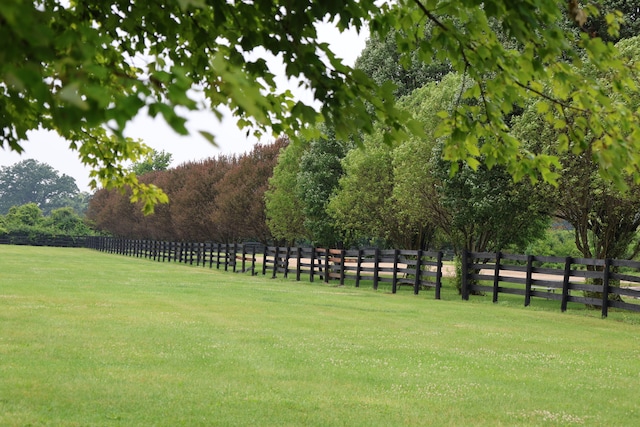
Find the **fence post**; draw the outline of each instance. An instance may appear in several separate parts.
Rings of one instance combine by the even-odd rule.
[[[316,249],[317,248],[313,247],[311,249],[311,255],[310,282],[313,282],[314,280],[315,259],[316,257]]]
[[[329,253],[329,249],[324,248],[324,252],[325,256],[324,265],[324,281],[325,283],[329,283],[329,257],[330,259]]]
[[[442,250],[437,253],[437,258],[436,263],[437,261],[436,272],[436,282],[435,295],[435,299],[440,300],[441,298],[442,276],[442,270],[443,254]]]
[[[252,251],[251,270],[251,276],[257,275],[256,271],[255,273],[256,254],[256,248],[254,244],[252,247]]]
[[[414,295],[418,295],[421,282],[421,273],[422,265],[421,267],[423,252],[420,248],[417,252],[417,256],[415,269],[414,290]]]
[[[374,253],[374,269],[373,286],[374,290],[378,290],[379,272],[379,266],[380,250],[377,248],[375,248]]]
[[[461,263],[461,294],[463,300],[469,300],[468,277],[468,253],[466,249],[462,250]]]
[[[608,298],[610,277],[611,258],[605,259],[605,263],[603,275],[604,275],[603,279],[602,300],[602,317],[604,318],[608,316],[608,310],[609,302]]]
[[[392,294],[395,294],[397,291],[397,276],[399,252],[401,252],[397,249],[395,249],[394,252],[393,272],[392,283]]]
[[[567,307],[569,292],[569,283],[571,270],[571,266],[573,259],[570,257],[566,257],[565,261],[565,265],[563,283],[562,295],[561,306],[561,311],[564,312],[566,311]]]
[[[532,280],[533,260],[533,255],[528,255],[527,258],[526,276],[525,287],[525,301],[524,303],[525,307],[530,305],[531,293]]]
[[[263,254],[262,273],[263,276],[266,275],[267,263],[267,259],[268,247],[269,246],[265,245]]]
[[[291,248],[288,246],[285,248],[286,250],[284,265],[284,278],[288,278],[289,266],[290,252]]]
[[[232,268],[233,266],[232,271],[235,272],[237,271],[237,242],[234,242],[233,247]]]
[[[277,246],[275,247],[274,260],[273,265],[272,278],[276,278],[277,274],[278,261],[279,251],[280,248]]]
[[[342,248],[340,255],[341,259],[340,264],[340,285],[342,286],[344,285],[345,277],[345,264],[346,250]]]
[[[500,266],[501,256],[502,256],[501,252],[497,252],[496,255],[496,259],[494,271],[493,295],[493,303],[497,303],[498,299],[499,282]]]
[[[364,253],[362,249],[358,249],[358,256],[356,270],[356,280],[355,287],[359,287],[360,282],[360,278],[362,267],[362,259],[364,255]]]
[[[301,277],[301,248],[297,246],[296,251],[296,281],[300,281]]]

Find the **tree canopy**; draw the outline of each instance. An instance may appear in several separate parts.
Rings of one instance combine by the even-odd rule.
[[[309,125],[323,120],[339,139],[382,130],[385,142],[406,138],[405,125],[419,135],[423,128],[394,106],[393,84],[378,85],[362,71],[344,65],[318,37],[317,24],[329,22],[341,30],[366,26],[382,40],[394,31],[402,63],[445,61],[472,84],[459,96],[476,102],[460,102],[445,118],[437,133],[446,138],[443,155],[455,165],[461,159],[475,169],[482,160],[489,168],[501,163],[516,180],[528,176],[557,181],[558,156],[529,152],[512,133],[506,120],[516,106],[535,99],[545,119],[555,127],[567,129],[556,142],[561,151],[585,151],[584,135],[591,134],[592,156],[604,178],[624,188],[626,175],[640,172],[640,114],[622,101],[629,91],[638,91],[640,63],[625,62],[614,45],[597,36],[604,33],[615,40],[619,33],[623,13],[591,4],[581,7],[578,0],[485,0],[402,0],[382,3],[352,0],[337,2],[260,0],[227,2],[215,0],[104,1],[78,0],[5,0],[0,13],[0,145],[20,152],[28,131],[41,128],[54,130],[67,139],[84,163],[92,167],[93,185],[131,186],[131,200],[143,199],[146,212],[165,199],[157,187],[143,183],[121,163],[144,155],[142,143],[122,137],[127,124],[140,112],[162,117],[177,133],[186,134],[184,110],[209,109],[220,118],[223,106],[229,108],[242,128],[253,126],[259,132],[287,133],[294,139]],[[299,79],[321,104],[319,112],[277,89],[275,77],[266,60],[270,55],[285,64],[285,77]],[[611,88],[604,88],[597,79],[580,72],[585,60],[610,76]],[[606,23],[597,31],[588,31],[589,18]],[[568,121],[564,116],[574,111],[584,112],[582,120]],[[630,7],[627,18],[635,21],[639,11]],[[427,38],[424,33],[425,22],[433,28]],[[205,128],[200,134],[213,141],[213,137]],[[576,31],[567,29],[567,19]]]
[[[76,197],[81,197],[74,178],[64,174],[61,174],[48,164],[39,162],[33,159],[28,159],[9,166],[0,167],[0,214],[6,214],[12,206],[18,206],[33,203],[47,215],[54,209],[68,206],[79,207]]]
[[[99,189],[90,201],[87,216],[95,225],[97,229],[114,235],[131,238],[228,242],[240,242],[244,240],[267,242],[272,238],[266,223],[264,203],[264,193],[281,149],[289,142],[285,138],[266,145],[256,144],[252,151],[241,156],[220,156],[197,162],[189,162],[167,170],[150,172],[139,178],[142,182],[162,187],[170,198],[169,203],[158,206],[154,215],[144,216],[140,209],[141,202],[134,204],[130,203],[126,194],[122,194],[114,189]]]
[[[150,151],[141,159],[133,164],[130,169],[138,176],[155,171],[163,171],[168,169],[172,161],[172,154],[168,153],[163,150],[159,151],[151,148]]]

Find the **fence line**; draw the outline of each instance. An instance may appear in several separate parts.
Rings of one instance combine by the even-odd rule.
[[[335,249],[296,247],[272,247],[253,244],[225,244],[209,242],[182,242],[88,236],[52,238],[35,241],[26,237],[12,236],[11,240],[0,238],[0,244],[11,244],[85,247],[105,252],[153,260],[157,262],[175,262],[242,273],[269,275],[274,278],[280,273],[286,278],[293,274],[298,282],[305,276],[312,282],[317,279],[328,283],[331,279],[343,285],[347,279],[354,281],[357,288],[365,280],[373,283],[373,289],[378,289],[380,283],[389,283],[393,294],[402,286],[411,286],[415,295],[422,289],[434,288],[436,300],[441,298],[443,253],[419,250]],[[463,300],[468,300],[471,294],[491,294],[495,303],[501,294],[522,295],[525,306],[530,306],[533,297],[559,301],[561,310],[566,311],[569,302],[600,308],[605,318],[610,307],[640,312],[640,262],[627,260],[574,258],[463,251],[462,255],[461,294]],[[632,298],[631,302],[622,300],[622,297]],[[259,259],[261,264],[260,272],[257,266]]]
[[[392,293],[396,293],[399,287],[406,285],[412,287],[414,294],[418,294],[421,289],[435,288],[435,299],[440,299],[442,280],[442,252],[395,250],[352,250],[296,247],[259,247],[255,245],[186,242],[174,242],[101,237],[87,237],[86,247],[110,253],[149,259],[159,262],[176,262],[236,272],[258,274],[256,266],[260,258],[262,275],[271,275],[274,279],[280,273],[286,278],[293,274],[298,281],[307,276],[312,283],[316,278],[325,282],[336,279],[342,286],[347,278],[355,281],[355,286],[359,287],[363,280],[373,281],[373,289],[378,289],[379,283],[390,283]]]
[[[83,236],[50,236],[38,234],[35,235],[19,234],[10,233],[0,236],[0,244],[22,245],[33,246],[67,247],[85,247],[86,245],[85,241],[89,237]]]
[[[462,257],[462,298],[468,300],[471,293],[491,293],[496,303],[500,293],[508,294],[523,295],[525,307],[531,304],[531,297],[536,297],[560,301],[561,311],[566,311],[568,302],[573,302],[601,308],[603,318],[608,315],[608,308],[613,307],[633,311],[640,311],[640,304],[622,301],[622,295],[636,299],[640,298],[640,262],[627,260],[597,259],[524,255],[513,255],[501,253],[471,252],[464,251]]]

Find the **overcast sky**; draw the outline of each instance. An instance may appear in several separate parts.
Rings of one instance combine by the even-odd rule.
[[[191,130],[193,134],[186,136],[177,135],[161,118],[153,119],[145,115],[139,115],[127,128],[125,134],[130,137],[142,139],[144,143],[158,150],[163,150],[172,154],[173,158],[172,167],[188,161],[199,160],[224,154],[249,152],[257,140],[245,137],[245,131],[240,131],[233,120],[226,119],[221,124],[211,112],[197,112],[188,114],[187,128]],[[21,144],[25,150],[21,155],[4,149],[0,149],[0,166],[10,165],[26,159],[32,158],[48,164],[61,173],[74,177],[81,191],[88,191],[89,171],[80,162],[76,153],[68,149],[68,143],[53,132],[37,131],[28,133],[28,140]],[[364,47],[368,34],[358,34],[354,31],[341,33],[331,25],[324,25],[318,28],[320,39],[329,43],[335,54],[347,63],[352,65]],[[198,130],[207,130],[215,135],[218,147],[213,146],[197,133]],[[294,84],[288,87],[300,99],[308,103],[310,99],[309,93],[302,93]],[[266,144],[272,140],[268,135],[259,141]]]

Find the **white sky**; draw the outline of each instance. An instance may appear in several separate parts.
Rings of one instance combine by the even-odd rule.
[[[246,130],[242,131],[237,128],[234,120],[229,118],[219,122],[213,113],[205,111],[188,113],[187,127],[192,133],[186,137],[176,134],[159,116],[155,119],[142,114],[129,124],[125,133],[129,137],[142,139],[144,143],[157,150],[163,150],[172,154],[173,159],[172,166],[176,166],[185,162],[218,156],[220,154],[244,153],[250,151],[257,140],[246,137]],[[66,141],[53,132],[43,131],[35,131],[28,134],[28,140],[21,143],[25,151],[20,155],[5,148],[0,150],[0,166],[7,166],[23,160],[32,158],[51,166],[59,172],[73,177],[81,191],[88,191],[89,171],[79,160],[76,152],[70,150]],[[334,53],[348,64],[352,65],[364,47],[368,33],[359,34],[354,31],[341,33],[333,26],[326,24],[318,28],[320,39],[329,43]],[[207,130],[215,135],[218,147],[213,146],[196,132],[199,130]],[[294,94],[306,103],[310,102],[310,95],[301,91],[296,84],[288,87]],[[272,140],[270,136],[265,136],[259,142],[266,143]]]

